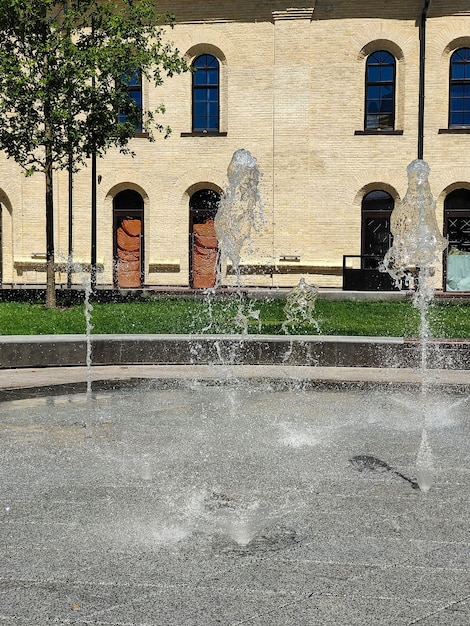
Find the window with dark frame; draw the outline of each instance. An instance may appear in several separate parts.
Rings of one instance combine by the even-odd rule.
[[[193,64],[194,71],[192,81],[193,90],[192,127],[193,132],[219,132],[219,103],[220,99],[219,62],[213,55],[207,54],[203,54],[196,58]]]
[[[450,76],[449,99],[449,128],[470,127],[470,48],[462,48],[455,51],[452,55],[450,61]]]
[[[396,61],[394,56],[390,53],[383,50],[379,50],[369,55],[366,62],[365,108],[365,116],[364,127],[365,131],[372,130],[394,130],[395,120],[395,93],[396,71]]]
[[[142,86],[142,72],[136,69],[121,77],[121,85],[125,88],[124,101],[120,108],[118,119],[119,123],[133,122],[136,132],[142,132],[142,113],[143,109]]]
[[[392,239],[390,228],[391,215],[394,207],[394,200],[388,192],[378,189],[367,193],[363,198],[361,207],[362,219],[362,242],[361,246],[362,266],[365,269],[377,268],[391,245]]]

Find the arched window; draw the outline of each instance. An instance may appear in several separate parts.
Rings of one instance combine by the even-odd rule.
[[[220,91],[219,61],[213,56],[209,54],[203,54],[196,58],[193,64],[194,71],[193,76],[193,112],[192,127],[193,131],[219,131],[219,113]]]
[[[364,126],[365,130],[394,130],[395,120],[395,97],[396,63],[395,57],[387,51],[379,50],[369,55],[366,62],[365,109],[365,119]]]
[[[444,283],[446,291],[470,291],[470,190],[463,188],[459,188],[448,194],[444,201],[444,224],[443,233],[448,239],[449,243],[443,257],[444,265]]]
[[[121,94],[122,98],[118,119],[119,123],[124,123],[129,122],[134,124],[136,132],[142,132],[142,110],[143,106],[142,91],[142,74],[140,70],[134,69],[122,76],[120,83],[122,90]]]
[[[448,254],[470,254],[470,190],[466,189],[456,189],[447,195],[444,201],[444,237],[449,238],[449,245],[447,249]]]
[[[455,51],[452,55],[450,61],[450,76],[449,99],[449,127],[463,127],[470,126],[470,48],[462,48]]]
[[[362,213],[362,246],[361,254],[363,257],[363,268],[377,268],[391,244],[390,219],[394,206],[394,201],[391,195],[385,191],[381,190],[374,190],[364,196],[361,207]]]

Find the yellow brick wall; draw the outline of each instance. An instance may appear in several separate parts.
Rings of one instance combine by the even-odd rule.
[[[406,193],[406,165],[417,157],[419,57],[418,27],[422,3],[397,0],[365,2],[314,0],[306,7],[279,0],[240,0],[236,4],[217,0],[190,3],[184,0],[159,3],[162,11],[169,9],[176,15],[177,25],[167,35],[190,60],[205,51],[217,55],[221,63],[221,129],[227,136],[181,136],[191,131],[191,75],[176,76],[157,89],[144,85],[145,104],[151,108],[164,101],[168,111],[162,119],[173,131],[169,139],[158,136],[153,144],[139,137],[131,141],[135,158],[112,150],[98,162],[98,261],[105,266],[98,283],[112,285],[113,229],[112,201],[117,192],[127,188],[136,189],[144,199],[145,284],[150,285],[189,285],[189,199],[192,192],[205,186],[222,191],[226,183],[226,170],[235,149],[246,148],[257,158],[262,174],[261,187],[266,223],[264,232],[255,239],[256,254],[242,262],[265,265],[278,263],[281,256],[298,256],[300,265],[313,267],[308,280],[322,286],[340,286],[343,255],[361,252],[361,199],[371,189],[384,188],[398,200]],[[438,133],[447,127],[449,56],[456,47],[470,45],[470,13],[461,2],[441,2],[431,9],[427,25],[425,124],[424,157],[431,165],[431,188],[437,200],[438,221],[442,226],[442,207],[446,193],[459,186],[470,187],[469,147],[470,136]],[[3,281],[7,283],[44,283],[44,271],[18,269],[34,253],[45,252],[44,182],[40,173],[27,180],[14,164],[0,158],[0,202],[2,206]],[[404,135],[356,135],[354,131],[363,130],[365,57],[377,48],[387,48],[397,57],[397,93],[396,126]],[[75,260],[90,261],[90,235],[91,171],[88,166],[74,177],[73,242]],[[68,241],[68,174],[60,173],[55,179],[56,259],[66,260]],[[278,286],[297,284],[299,274],[244,276],[243,284]],[[149,272],[149,264],[178,264],[179,272]]]

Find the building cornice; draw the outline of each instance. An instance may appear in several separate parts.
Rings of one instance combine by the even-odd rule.
[[[311,20],[313,19],[313,15],[315,8],[316,0],[315,1],[312,6],[308,7],[296,8],[294,7],[285,9],[285,10],[272,11],[273,20],[274,22],[282,20],[303,20],[301,19]]]

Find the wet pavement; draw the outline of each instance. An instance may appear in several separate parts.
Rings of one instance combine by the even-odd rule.
[[[334,384],[351,383],[376,384],[401,384],[420,385],[422,381],[421,371],[410,368],[336,367],[273,365],[111,365],[107,366],[93,366],[90,370],[83,366],[38,368],[0,369],[0,393],[18,389],[33,389],[50,388],[57,386],[85,388],[88,379],[99,386],[105,383],[108,387],[125,385],[126,381],[149,380],[175,381],[180,380],[203,380],[210,381],[248,379],[301,381],[305,383],[319,384],[323,382]],[[461,386],[470,388],[470,370],[455,370],[433,369],[426,373],[427,384],[446,387]]]
[[[0,432],[2,479],[0,486],[0,623],[11,625],[80,624],[109,626],[222,625],[284,626],[288,625],[467,626],[470,622],[470,540],[469,371],[433,370],[429,394],[421,394],[419,371],[403,369],[266,366],[116,366],[87,369],[82,367],[0,370],[1,411]],[[434,484],[427,494],[416,488],[416,460],[425,425],[430,446]],[[84,394],[87,380],[93,380],[91,394]]]

